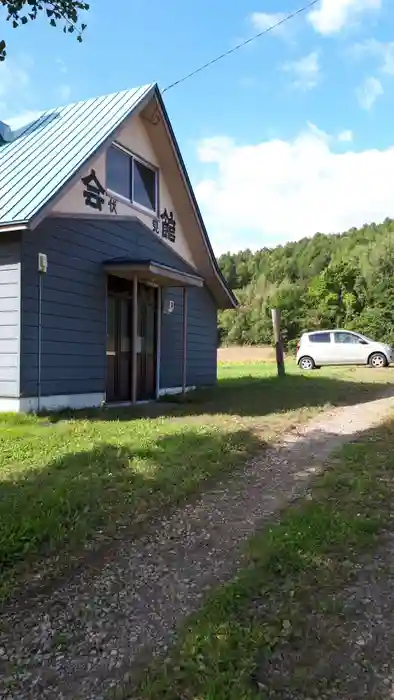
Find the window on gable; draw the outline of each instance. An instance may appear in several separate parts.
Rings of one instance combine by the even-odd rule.
[[[132,203],[154,212],[157,212],[158,193],[158,173],[154,168],[147,165],[118,147],[113,145],[108,149],[107,156],[107,187],[110,191],[127,199]]]
[[[156,211],[156,171],[153,170],[137,160],[133,159],[133,198],[134,202],[144,207]]]
[[[107,171],[106,175],[107,181],[107,188],[116,193],[130,200],[131,192],[132,173],[131,164],[131,159],[125,152],[115,147],[111,146],[107,153]]]

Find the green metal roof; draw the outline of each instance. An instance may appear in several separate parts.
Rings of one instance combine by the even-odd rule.
[[[83,164],[106,140],[123,121],[127,117],[132,113],[142,100],[155,90],[155,84],[141,87],[87,100],[44,112],[31,123],[15,131],[0,121],[0,224],[11,224],[29,221],[78,170]]]

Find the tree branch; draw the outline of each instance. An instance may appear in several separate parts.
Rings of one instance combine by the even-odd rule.
[[[80,0],[0,0],[0,7],[3,6],[7,11],[7,21],[12,23],[13,28],[17,28],[22,25],[26,24],[30,21],[34,21],[41,12],[45,14],[51,26],[57,27],[59,23],[63,23],[63,32],[76,35],[77,40],[81,42],[83,33],[86,28],[85,24],[79,24],[79,13],[85,11],[89,10],[89,4]],[[0,61],[4,61],[7,55],[6,48],[6,42],[0,39]]]

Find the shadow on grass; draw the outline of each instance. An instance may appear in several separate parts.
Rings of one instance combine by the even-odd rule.
[[[273,413],[280,413],[304,408],[323,406],[342,406],[369,401],[383,391],[389,391],[392,382],[381,380],[363,382],[318,376],[317,372],[306,375],[288,375],[284,378],[245,376],[238,378],[221,378],[216,386],[191,392],[182,397],[167,397],[156,403],[126,408],[110,408],[76,411],[67,411],[49,415],[48,420],[52,422],[69,419],[82,420],[128,421],[137,418],[165,416],[215,415],[219,414],[239,416],[260,417]]]
[[[383,698],[394,674],[390,625],[376,657],[376,640],[374,636],[360,643],[357,630],[369,629],[374,607],[376,630],[381,627],[381,601],[375,604],[369,598],[371,585],[377,587],[378,576],[388,577],[382,588],[388,598],[388,609],[392,610],[389,581],[391,575],[392,545],[387,545],[386,574],[382,573],[381,558],[371,564],[371,554],[377,550],[377,537],[386,533],[391,518],[394,484],[394,421],[388,421],[385,425],[362,432],[333,458],[330,470],[316,479],[308,499],[301,500],[286,509],[279,520],[249,540],[249,563],[234,580],[218,589],[208,600],[202,610],[186,622],[177,644],[165,662],[153,664],[138,691],[125,697],[137,697],[141,700],[164,700],[185,697],[213,697],[217,700],[260,700],[267,697],[277,700],[289,697]],[[371,671],[363,675],[359,670],[366,667]]]
[[[261,501],[271,502],[271,511],[265,514],[271,525],[252,540],[248,565],[234,581],[217,591],[200,612],[187,621],[177,647],[165,655],[149,673],[140,692],[123,693],[118,696],[145,700],[208,697],[218,700],[251,700],[260,697],[254,678],[274,650],[291,637],[299,615],[304,620],[310,612],[311,602],[331,585],[330,575],[347,574],[348,564],[359,550],[370,546],[391,511],[393,478],[391,457],[394,443],[392,427],[389,436],[379,430],[363,433],[359,444],[346,447],[341,459],[327,475],[317,481],[309,499],[287,508],[278,524],[272,524],[272,516],[279,507],[275,497],[279,490],[282,498],[293,491],[294,480],[304,479],[304,466],[310,464],[310,455],[326,440],[334,447],[343,436],[322,429],[310,435],[308,449],[300,460],[297,446],[288,445],[289,457],[281,465],[280,481],[273,478],[268,468],[265,483],[260,478],[265,474],[262,463],[243,482],[247,498],[241,498],[239,491],[229,507],[228,494],[218,495],[209,525],[216,535],[199,550],[190,547],[196,533],[201,534],[201,523],[190,518],[184,538],[176,527],[157,528],[157,523],[149,531],[149,546],[146,553],[141,545],[137,567],[130,569],[129,532],[123,539],[122,557],[117,557],[117,579],[122,587],[124,611],[129,612],[126,625],[111,613],[119,604],[119,586],[110,586],[94,601],[87,620],[81,622],[77,632],[86,637],[83,647],[91,650],[91,628],[88,623],[95,615],[95,606],[109,615],[104,619],[107,639],[124,651],[125,666],[110,665],[109,655],[100,657],[100,668],[108,683],[117,682],[122,685],[138,667],[140,660],[158,639],[171,641],[174,620],[181,620],[186,610],[197,609],[201,601],[196,591],[206,590],[231,575],[228,556],[243,543],[256,527],[261,528]],[[238,431],[225,438],[187,434],[160,439],[153,445],[133,451],[132,476],[120,477],[113,490],[117,503],[134,505],[129,514],[138,520],[138,505],[146,493],[144,481],[154,481],[164,468],[166,475],[159,488],[173,495],[180,478],[186,491],[190,467],[195,467],[203,479],[226,459],[243,457],[248,433]],[[80,485],[87,470],[87,487],[98,478],[99,485],[92,503],[111,490],[111,473],[130,471],[130,450],[103,445],[92,452],[83,453],[83,473],[64,457],[48,466],[55,469],[57,464],[71,475],[70,491],[78,490],[83,507],[87,495]],[[71,645],[62,649],[62,675],[50,673],[53,649],[43,655],[42,666],[35,665],[30,676],[19,674],[17,691],[22,696],[40,673],[43,694],[47,691],[60,695],[75,666],[75,649]],[[89,684],[93,677],[87,672],[75,678],[74,697],[90,692],[93,698],[95,686]],[[131,497],[125,499],[123,492],[129,483],[140,486],[141,471],[138,467],[138,457],[149,460],[152,469],[144,471],[142,488],[131,488]],[[38,622],[35,598],[21,624],[28,630]],[[59,592],[40,601],[46,612],[59,611]],[[138,613],[134,618],[135,590],[146,621],[143,631]],[[159,606],[161,586],[170,591],[169,606]],[[45,494],[51,486],[50,474],[42,473]],[[103,457],[109,457],[110,463],[102,478]],[[19,645],[20,629],[11,630]],[[14,640],[4,645],[12,653]],[[178,460],[178,471],[173,470],[175,454]],[[186,572],[187,578],[179,577],[179,571]],[[185,448],[190,461],[185,465]],[[74,512],[71,525],[80,514]],[[18,505],[27,506],[29,498]],[[174,547],[178,551],[174,565]]]
[[[42,557],[47,557],[59,552],[63,555],[80,550],[95,537],[97,547],[113,541],[114,536],[124,528],[140,524],[168,506],[180,503],[203,487],[212,479],[244,462],[247,457],[263,448],[265,444],[246,430],[223,433],[208,430],[203,434],[190,430],[174,434],[154,436],[136,449],[123,445],[103,443],[89,450],[64,454],[40,468],[2,480],[0,495],[0,570],[2,579],[11,582],[13,573],[20,569],[28,569],[29,563]]]

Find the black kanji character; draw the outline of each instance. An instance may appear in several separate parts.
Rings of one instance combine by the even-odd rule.
[[[108,205],[110,213],[117,213],[117,200],[114,198],[109,196]]]
[[[159,235],[159,222],[157,219],[153,219],[152,222],[152,230],[155,234]]]
[[[171,242],[175,242],[176,233],[175,235],[176,223],[172,211],[168,214],[166,207],[163,212],[160,216],[162,223],[162,237],[167,239]]]
[[[104,199],[102,195],[105,194],[105,190],[102,186],[97,177],[94,169],[92,169],[89,175],[81,179],[86,188],[83,192],[84,197],[86,206],[89,206],[102,212],[102,206],[104,203]]]

